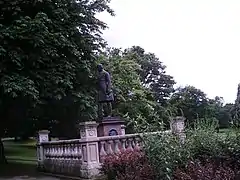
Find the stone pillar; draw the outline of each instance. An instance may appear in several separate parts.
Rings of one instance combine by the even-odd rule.
[[[181,143],[184,143],[186,136],[184,131],[185,129],[185,123],[184,123],[186,118],[181,116],[179,116],[172,118],[172,119],[170,123],[171,132],[175,135],[177,135],[180,139]]]
[[[82,162],[80,172],[81,170],[81,177],[86,178],[94,178],[94,177],[99,175],[99,170],[100,166],[99,155],[98,141],[97,132],[97,128],[98,124],[94,121],[90,122],[86,122],[80,123],[80,135],[82,142],[81,148],[82,150]]]
[[[125,130],[126,126],[125,125],[121,125],[121,135],[125,135]]]
[[[43,168],[44,158],[44,150],[42,145],[40,144],[43,142],[48,142],[49,140],[49,131],[47,130],[42,130],[38,132],[37,143],[37,154],[38,166],[39,168]]]
[[[105,117],[100,121],[99,122],[98,131],[98,135],[99,137],[106,136],[112,136],[121,135],[125,135],[125,128],[124,124],[125,122],[119,117]]]

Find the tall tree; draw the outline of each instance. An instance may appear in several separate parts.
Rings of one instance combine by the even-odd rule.
[[[240,84],[238,84],[237,96],[235,102],[235,103],[231,112],[232,112],[233,121],[232,123],[237,126],[239,126],[240,124],[239,125],[240,121]]]
[[[231,112],[234,106],[234,104],[228,103],[229,104],[225,104],[221,109],[220,107],[219,111],[217,115],[217,120],[218,118],[219,122],[220,127],[224,128],[228,128],[230,124],[233,120],[232,121],[232,116]]]
[[[0,140],[3,135],[4,129],[11,128],[10,124],[15,123],[32,115],[33,109],[40,105],[51,111],[51,105],[61,104],[64,102],[65,108],[68,104],[76,105],[78,116],[74,118],[75,120],[79,117],[88,116],[94,111],[93,99],[93,85],[94,87],[92,72],[93,66],[95,65],[94,58],[96,52],[106,44],[101,37],[101,29],[106,28],[106,24],[96,18],[95,14],[103,11],[107,11],[113,15],[113,11],[108,6],[109,0],[85,0],[81,1],[69,0],[47,0],[42,1],[20,0],[0,0],[0,55],[1,59],[0,64],[0,106],[1,111],[0,134]],[[3,153],[0,153],[0,162],[4,159]],[[35,116],[44,121],[43,117]],[[47,119],[45,125],[49,124]],[[46,116],[45,112],[41,113]],[[4,152],[1,148],[0,152]],[[63,120],[68,122],[68,119]],[[87,112],[82,114],[81,112]]]
[[[124,117],[128,120],[129,124],[128,128],[128,132],[133,132],[133,126],[141,126],[141,130],[145,130],[147,128],[147,124],[152,123],[155,121],[159,121],[158,117],[154,114],[154,107],[156,103],[153,96],[151,92],[148,88],[144,87],[141,82],[141,77],[138,72],[141,70],[141,66],[133,59],[129,58],[129,56],[124,53],[121,49],[113,48],[108,48],[105,53],[100,56],[99,60],[105,67],[110,73],[112,77],[113,85],[116,98],[116,102],[114,105],[115,113],[120,115]]]
[[[193,122],[193,120],[200,118],[211,117],[215,117],[214,113],[215,113],[213,109],[209,108],[210,107],[208,98],[207,98],[205,93],[199,89],[196,88],[192,86],[185,86],[187,87],[182,87],[178,88],[169,101],[172,104],[178,109],[178,115],[184,115],[187,119],[189,123]]]
[[[132,46],[134,47],[125,50],[124,53],[128,58],[133,60],[138,63],[141,67],[138,72],[140,75],[142,84],[153,92],[156,101],[162,105],[166,105],[166,101],[174,91],[174,87],[175,82],[172,76],[166,74],[166,67],[159,59],[155,54],[151,53],[146,53],[144,49],[138,46]]]

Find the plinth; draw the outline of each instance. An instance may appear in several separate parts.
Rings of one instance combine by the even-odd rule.
[[[121,135],[125,135],[125,129],[124,120],[123,120],[119,117],[105,117],[100,121],[98,122],[99,124],[97,129],[99,138],[100,137],[103,136],[112,136]]]

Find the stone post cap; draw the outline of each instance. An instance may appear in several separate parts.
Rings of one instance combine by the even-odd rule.
[[[95,121],[86,121],[88,122],[83,122],[78,125],[82,126],[98,126],[98,123]]]
[[[38,134],[49,134],[51,132],[48,130],[42,130],[38,131]]]
[[[181,116],[175,116],[177,117],[173,117],[172,120],[173,121],[185,121],[187,119],[185,117]]]

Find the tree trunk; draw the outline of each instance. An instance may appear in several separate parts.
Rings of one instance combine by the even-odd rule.
[[[1,137],[0,138],[0,164],[6,164],[7,162],[5,155],[3,143]]]

